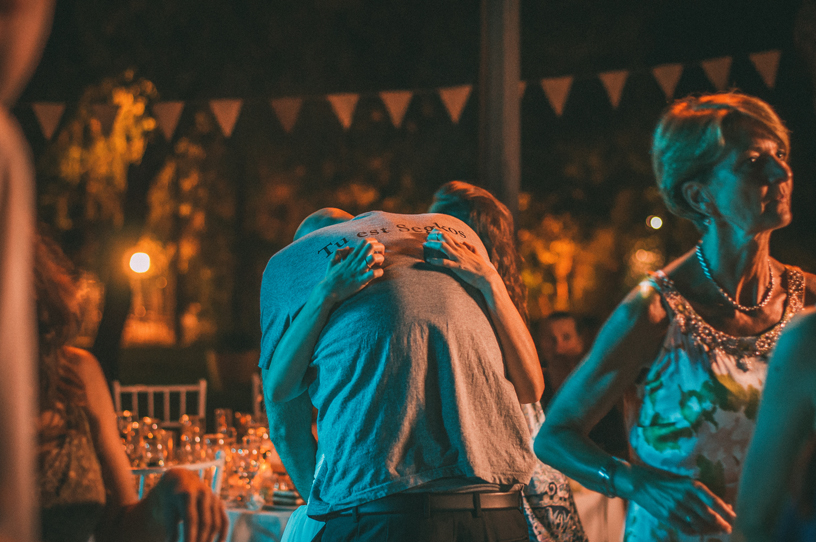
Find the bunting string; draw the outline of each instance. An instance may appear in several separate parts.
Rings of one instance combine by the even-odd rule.
[[[375,93],[343,93],[315,96],[296,96],[271,98],[268,102],[285,133],[291,133],[296,126],[305,101],[327,100],[344,131],[349,130],[353,124],[355,111],[361,97],[376,96],[382,103],[394,128],[401,128],[410,105],[415,95],[437,93],[453,124],[458,124],[472,94],[473,84],[465,84],[460,86],[408,90],[402,89],[382,91]],[[535,84],[539,85],[556,115],[561,117],[569,100],[571,90],[576,79],[575,74],[544,78],[536,82],[519,81],[519,97]],[[207,103],[222,133],[228,138],[232,135],[246,100],[236,99],[211,99]],[[172,140],[182,112],[192,102],[178,101],[167,101],[153,104],[152,111],[161,132],[168,141]],[[66,103],[50,102],[36,102],[30,104],[45,139],[51,140],[59,126],[66,109]],[[768,89],[774,89],[781,56],[780,49],[748,54],[748,58]],[[733,57],[723,56],[697,62],[714,88],[721,91],[729,87]],[[649,72],[655,79],[667,100],[673,99],[679,81],[688,65],[672,63],[652,67]],[[631,70],[615,70],[595,74],[602,84],[612,107],[618,109]],[[103,103],[91,105],[91,112],[105,134],[109,134],[118,112],[118,106]]]

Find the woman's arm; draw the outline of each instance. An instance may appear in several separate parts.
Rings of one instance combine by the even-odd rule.
[[[734,512],[700,482],[648,467],[632,465],[613,458],[591,442],[587,436],[591,429],[634,382],[642,369],[655,359],[661,347],[668,324],[668,317],[657,292],[644,283],[628,295],[602,328],[589,354],[565,383],[550,405],[546,420],[534,443],[534,450],[541,460],[593,490],[605,493],[612,493],[637,503],[657,518],[682,531],[699,533],[716,532],[730,532]]]
[[[313,406],[306,391],[299,396],[287,402],[277,403],[266,400],[266,410],[268,418],[270,438],[287,472],[290,476],[297,490],[304,499],[308,500],[314,478],[316,463],[317,443],[311,430],[312,412]]]
[[[73,348],[65,348],[69,363],[68,370],[73,370],[77,381],[83,386],[87,403],[86,407],[96,450],[100,463],[107,496],[104,514],[95,534],[97,542],[114,541],[118,542],[137,541],[146,542],[173,539],[178,531],[178,522],[183,520],[186,542],[211,542],[216,535],[220,541],[226,539],[228,519],[222,502],[194,472],[183,469],[172,469],[165,474],[145,499],[138,501],[128,459],[121,443],[116,423],[116,416],[107,383],[96,359],[88,352]]]
[[[535,402],[539,400],[544,389],[544,381],[539,360],[532,337],[521,316],[512,301],[499,274],[491,264],[476,252],[470,244],[459,242],[444,232],[434,229],[423,246],[444,253],[445,258],[426,258],[429,264],[442,266],[451,270],[462,279],[478,289],[483,295],[501,346],[508,378],[514,387],[519,401],[523,404]]]
[[[335,252],[329,264],[325,278],[313,288],[305,304],[286,331],[275,349],[268,368],[264,374],[265,393],[274,402],[288,401],[302,394],[307,388],[306,371],[311,360],[316,343],[335,305],[349,297],[383,274],[381,267],[384,260],[384,246],[373,238],[367,238],[354,248],[346,247]]]
[[[738,517],[737,528],[749,542],[773,540],[781,509],[785,501],[794,464],[806,441],[812,436],[814,427],[814,395],[816,388],[816,312],[810,311],[807,315],[792,322],[783,334],[769,363],[769,371],[758,415],[757,427],[749,448],[740,484],[737,506]]]

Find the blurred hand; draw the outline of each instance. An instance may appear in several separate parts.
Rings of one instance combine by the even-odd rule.
[[[167,471],[149,495],[155,498],[156,506],[153,511],[161,520],[165,528],[168,539],[175,542],[178,538],[178,522],[183,521],[184,542],[212,542],[215,538],[220,542],[226,540],[229,522],[223,503],[199,477],[195,471],[179,468]]]
[[[702,482],[643,466],[637,468],[637,473],[633,481],[634,491],[632,499],[648,511],[657,519],[683,532],[690,534],[708,534],[731,533],[736,516],[732,507],[713,493]]]
[[[474,246],[465,241],[459,241],[445,232],[434,228],[429,234],[423,246],[439,253],[445,257],[426,257],[426,262],[432,265],[444,267],[452,271],[460,278],[469,284],[481,290],[489,286],[490,280],[498,277],[498,273],[490,261],[479,255]]]
[[[362,289],[373,280],[383,275],[382,265],[384,261],[385,246],[373,238],[367,238],[354,248],[344,247],[334,252],[327,269],[326,275],[322,282],[327,294],[335,302],[341,302]]]

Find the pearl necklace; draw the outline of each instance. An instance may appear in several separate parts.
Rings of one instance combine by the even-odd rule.
[[[758,310],[766,305],[769,301],[775,285],[775,278],[770,260],[768,258],[768,264],[770,277],[770,281],[762,298],[756,305],[750,306],[746,306],[742,305],[732,298],[717,282],[712,275],[702,252],[702,244],[701,242],[696,245],[696,255],[704,274],[716,287],[724,298],[736,309],[743,312],[752,312]]]

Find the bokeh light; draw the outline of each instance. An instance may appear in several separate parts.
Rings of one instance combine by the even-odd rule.
[[[663,221],[661,217],[654,215],[647,218],[647,224],[653,229],[657,230],[661,228],[663,224]]]
[[[148,271],[150,267],[150,259],[149,255],[143,252],[135,252],[131,257],[129,263],[130,269],[136,273],[144,273]]]

